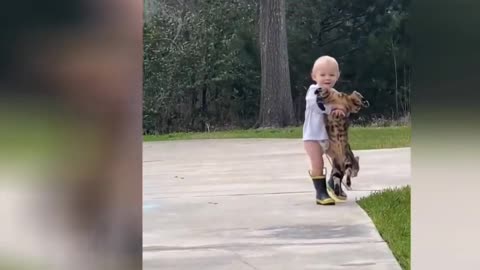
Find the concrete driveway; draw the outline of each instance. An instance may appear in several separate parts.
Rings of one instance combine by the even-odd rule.
[[[410,148],[354,151],[360,158],[361,169],[358,177],[353,179],[348,202],[328,207],[315,205],[313,185],[307,174],[308,161],[303,149],[302,141],[297,139],[223,139],[219,140],[199,140],[144,143],[144,207],[144,269],[206,269],[211,270],[276,269],[313,269],[398,270],[400,267],[365,212],[355,203],[355,199],[380,189],[410,184]]]

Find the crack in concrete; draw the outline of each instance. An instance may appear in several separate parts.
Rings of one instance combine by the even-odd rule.
[[[260,269],[249,263],[239,254],[236,252],[232,250],[227,250],[230,252],[237,256],[237,257],[242,263],[255,270],[260,270]]]
[[[307,194],[315,192],[311,190],[309,191],[305,191],[283,192],[276,192],[254,193],[244,193],[228,194],[206,195],[194,195],[190,196],[186,195],[176,196],[165,196],[159,197],[156,199],[165,199],[178,198],[191,197],[195,198],[212,197],[230,197],[247,196],[251,196],[272,195],[280,195],[301,194]],[[376,189],[372,190],[366,189],[363,190],[359,189],[355,189],[348,192],[369,192],[382,191]]]
[[[243,244],[215,245],[193,246],[178,247],[174,246],[162,246],[158,245],[144,246],[143,251],[151,252],[158,251],[172,251],[191,250],[214,249],[222,249],[231,251],[230,247],[231,248],[237,248],[260,247],[271,247],[294,246],[307,246],[330,245],[358,244],[370,244],[387,243],[382,240],[373,240],[371,241],[347,241],[324,243],[283,243],[261,244]]]
[[[194,195],[189,197],[226,197],[230,196],[234,197],[239,196],[250,196],[269,195],[280,195],[297,194],[301,194],[312,193],[315,191],[296,191],[292,192],[275,192],[255,193],[241,193],[227,194],[207,195]]]

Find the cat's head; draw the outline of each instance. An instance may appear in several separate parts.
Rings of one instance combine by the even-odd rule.
[[[346,174],[350,175],[352,177],[357,177],[358,173],[360,169],[359,162],[359,156],[355,156],[353,160],[351,162],[347,162],[346,165]]]

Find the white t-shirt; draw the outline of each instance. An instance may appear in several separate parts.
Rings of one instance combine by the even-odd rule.
[[[303,140],[328,140],[328,136],[325,125],[324,114],[329,114],[331,110],[330,106],[325,105],[325,111],[322,111],[317,104],[316,100],[318,95],[315,95],[314,91],[320,87],[317,85],[311,85],[308,90],[306,96],[306,100],[305,119],[303,127]]]

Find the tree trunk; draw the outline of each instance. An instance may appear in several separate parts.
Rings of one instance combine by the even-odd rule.
[[[407,71],[406,66],[404,63],[403,68],[404,81],[403,83],[404,87],[403,92],[403,114],[404,116],[407,115],[407,109],[408,105],[407,96]]]
[[[285,0],[260,0],[260,16],[259,20],[260,26],[261,73],[261,98],[259,118],[257,124],[260,127],[283,127],[295,124],[295,121],[291,91],[288,58],[285,7]]]
[[[395,49],[395,45],[393,41],[393,38],[391,38],[391,45],[394,64],[395,80],[395,99],[396,117],[398,117],[399,110],[398,105],[398,82],[397,65]]]

